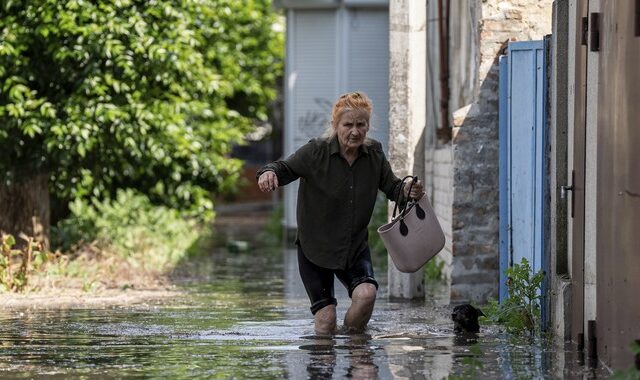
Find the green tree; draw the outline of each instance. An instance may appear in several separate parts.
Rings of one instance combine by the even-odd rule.
[[[210,215],[212,194],[232,187],[238,175],[239,162],[228,157],[230,150],[256,122],[267,120],[267,104],[276,97],[275,80],[282,73],[283,36],[270,0],[63,0],[0,1],[0,161],[1,185],[14,191],[0,191],[0,230],[16,231],[8,217],[16,208],[31,209],[16,202],[16,194],[35,188],[29,181],[39,175],[49,180],[49,188],[55,199],[65,203],[78,198],[113,196],[119,188],[134,188],[159,203],[200,215]]]

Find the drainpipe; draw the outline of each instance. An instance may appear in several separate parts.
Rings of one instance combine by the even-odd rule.
[[[437,138],[443,143],[448,143],[451,139],[451,129],[449,126],[449,54],[448,46],[449,40],[449,23],[450,1],[446,0],[446,16],[444,15],[443,0],[438,0],[438,19],[439,41],[440,75],[440,102],[441,124],[436,131]]]

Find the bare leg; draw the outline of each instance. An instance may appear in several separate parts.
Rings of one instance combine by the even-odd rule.
[[[326,335],[333,334],[336,329],[336,305],[329,305],[317,311],[314,317],[315,326],[315,330],[316,334],[321,335]]]
[[[370,283],[362,283],[353,290],[352,297],[352,302],[345,316],[345,327],[353,331],[360,332],[365,329],[372,314],[376,296],[376,286]]]

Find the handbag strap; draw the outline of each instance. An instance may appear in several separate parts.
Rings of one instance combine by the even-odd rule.
[[[396,194],[395,204],[393,212],[392,219],[395,219],[396,215],[396,211],[397,211],[399,207],[398,206],[400,202],[400,198],[403,193],[404,184],[406,180],[410,179],[413,181],[411,181],[408,194],[409,194],[413,186],[413,185],[417,180],[417,176],[408,175],[403,178],[400,185],[400,188],[397,195]],[[404,216],[408,202],[404,205],[400,211],[402,215],[403,218]]]

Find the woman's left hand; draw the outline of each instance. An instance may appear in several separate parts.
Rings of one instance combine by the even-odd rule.
[[[404,195],[416,200],[421,198],[424,194],[424,189],[422,184],[419,179],[413,184],[412,188],[410,183],[405,183],[404,188]],[[411,191],[409,194],[409,187],[411,187]]]

